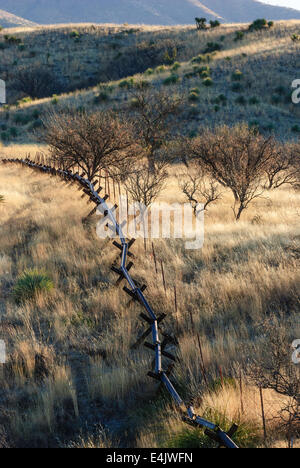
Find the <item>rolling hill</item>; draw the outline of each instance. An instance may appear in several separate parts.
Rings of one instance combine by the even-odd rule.
[[[24,27],[31,26],[36,26],[36,23],[33,22],[25,19],[3,10],[0,10],[0,26],[4,28],[15,27],[21,27],[26,26]]]
[[[265,17],[274,20],[300,19],[300,11],[286,8],[267,5],[255,0],[200,0],[89,0],[85,2],[78,0],[41,0],[37,2],[33,0],[0,0],[0,8],[42,24],[81,22],[110,23],[130,23],[159,24],[170,25],[191,23],[196,16],[204,16],[208,19],[218,19],[224,22],[248,22],[260,17]]]
[[[0,110],[0,141],[5,143],[33,141],[35,131],[41,124],[40,119],[48,109],[63,109],[70,105],[76,108],[100,109],[104,107],[121,108],[130,105],[132,89],[141,81],[148,87],[167,89],[172,93],[183,95],[187,98],[185,110],[185,131],[192,134],[199,131],[199,127],[244,121],[259,127],[265,133],[273,132],[285,139],[293,139],[299,136],[299,107],[291,103],[291,84],[295,77],[295,70],[299,69],[299,42],[291,39],[299,33],[300,21],[276,22],[273,27],[262,31],[247,33],[247,25],[224,25],[209,31],[198,32],[194,26],[129,26],[84,24],[36,27],[29,30],[14,31],[14,40],[10,41],[5,32],[0,33],[0,75],[7,83],[7,99],[9,106]],[[34,82],[40,83],[37,89],[31,87]]]

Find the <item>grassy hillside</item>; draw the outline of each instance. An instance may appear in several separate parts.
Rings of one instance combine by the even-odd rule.
[[[186,99],[185,118],[187,132],[193,134],[203,125],[213,125],[224,122],[231,124],[243,120],[257,126],[264,132],[274,132],[279,136],[287,139],[294,138],[299,132],[299,107],[291,103],[291,82],[298,77],[294,73],[299,67],[299,51],[300,43],[290,38],[300,30],[300,22],[279,22],[271,29],[248,33],[246,25],[229,25],[206,32],[197,32],[194,27],[163,28],[159,27],[130,27],[79,25],[60,27],[36,28],[28,30],[13,30],[13,35],[20,43],[12,43],[5,39],[5,30],[0,36],[1,75],[8,83],[8,99],[10,106],[0,110],[1,136],[4,143],[33,140],[33,130],[39,127],[41,117],[47,109],[69,106],[92,108],[128,106],[131,100],[130,90],[138,80],[151,87],[163,87],[169,89],[171,93],[184,95]],[[29,99],[16,81],[19,71],[32,70],[38,74],[41,68],[48,73],[51,96],[40,99]],[[19,101],[17,107],[13,103]],[[68,93],[63,91],[74,90]]]
[[[130,113],[136,104],[133,92],[139,87],[155,90],[163,89],[173,96],[182,95],[184,102],[176,130],[191,137],[200,133],[202,127],[246,121],[268,135],[272,133],[287,140],[299,137],[299,107],[291,103],[290,86],[299,68],[299,42],[290,38],[300,33],[300,22],[280,22],[259,32],[249,32],[246,24],[225,25],[210,31],[197,32],[194,27],[148,27],[105,25],[66,25],[5,30],[0,33],[0,76],[7,80],[9,104],[0,109],[0,212],[1,216],[0,289],[0,338],[6,341],[8,360],[0,369],[0,447],[210,447],[212,443],[200,429],[187,428],[168,397],[147,374],[154,355],[143,346],[132,350],[132,345],[145,329],[137,302],[129,304],[127,294],[115,285],[116,277],[110,267],[120,256],[108,239],[100,240],[96,233],[97,215],[85,219],[92,208],[75,188],[25,167],[1,164],[1,158],[47,155],[48,148],[36,140],[46,112],[54,109],[61,114],[68,108],[95,110],[113,109]],[[290,370],[293,339],[299,338],[300,187],[284,185],[274,190],[264,190],[263,196],[253,199],[238,223],[233,214],[234,193],[221,186],[222,198],[209,206],[205,216],[205,240],[203,249],[186,251],[183,238],[154,240],[154,256],[150,241],[145,254],[143,239],[138,239],[133,246],[134,260],[133,276],[140,283],[147,283],[146,296],[156,312],[167,314],[161,331],[174,337],[170,351],[180,357],[171,378],[186,402],[192,401],[196,411],[227,430],[234,421],[240,426],[234,440],[242,447],[286,447],[288,431],[280,412],[296,401],[267,388],[263,392],[268,437],[263,434],[259,391],[250,375],[249,357],[262,361],[271,355],[267,343],[267,326],[272,326],[273,337],[284,330],[279,356],[286,358]],[[166,203],[185,202],[180,187],[187,169],[173,159],[167,170],[166,186],[158,198]],[[234,159],[235,166],[247,180],[249,164]],[[262,182],[265,166],[251,187],[256,191]],[[118,203],[114,191],[110,185],[111,203]],[[108,188],[102,172],[99,176],[101,185]],[[98,150],[99,141],[88,139]],[[165,145],[172,156],[173,145]],[[125,187],[121,182],[120,191],[125,195]]]
[[[0,8],[13,12],[21,16],[27,17],[41,24],[71,22],[78,22],[78,21],[103,23],[105,22],[151,24],[162,24],[167,25],[188,24],[196,17],[205,17],[209,19],[219,19],[224,22],[244,22],[251,21],[258,17],[268,17],[274,20],[300,19],[300,11],[281,7],[268,5],[262,2],[253,0],[200,0],[90,0],[84,6],[81,0],[38,0],[0,0]]]
[[[128,307],[128,299],[121,289],[114,286],[115,278],[109,267],[117,255],[109,241],[98,240],[94,228],[94,221],[88,225],[80,220],[91,210],[73,188],[65,188],[61,182],[14,166],[0,166],[1,193],[6,198],[1,207],[1,254],[0,258],[1,316],[0,327],[8,346],[9,362],[1,372],[0,420],[3,430],[0,444],[23,446],[137,446],[207,446],[208,441],[199,430],[190,430],[172,414],[169,400],[162,396],[155,397],[156,387],[146,375],[153,355],[142,346],[136,351],[129,349],[144,326],[138,320],[139,306]],[[253,342],[252,352],[260,352],[262,343],[255,326],[272,312],[281,313],[281,325],[292,330],[293,336],[299,336],[299,223],[300,197],[298,192],[283,188],[254,203],[239,224],[233,221],[231,195],[225,191],[222,201],[210,209],[206,218],[205,244],[203,250],[185,251],[182,241],[155,241],[156,256],[163,261],[166,277],[166,294],[162,286],[160,268],[156,274],[150,250],[145,257],[142,239],[132,249],[136,256],[133,275],[148,284],[147,297],[157,310],[169,314],[163,330],[177,335],[181,362],[176,367],[175,384],[187,398],[192,394],[198,411],[227,427],[233,420],[241,425],[237,441],[242,446],[260,446],[263,442],[258,390],[243,379],[244,413],[240,407],[239,383],[228,377],[238,374],[237,366],[244,366],[243,350]],[[38,296],[35,301],[16,305],[13,292],[17,279],[27,268],[45,271],[55,286],[47,295]],[[286,445],[277,421],[272,419],[287,400],[267,390],[265,394],[269,446]],[[178,166],[171,169],[168,187],[160,196],[167,202],[179,201],[176,176],[184,169]],[[202,377],[197,334],[199,334],[208,378],[212,386],[208,392]],[[5,156],[35,152],[35,147],[5,149]],[[174,310],[174,284],[177,288],[178,310]],[[160,411],[161,423],[157,423],[156,411]],[[220,385],[220,367],[225,384]]]
[[[25,27],[36,26],[36,23],[33,22],[20,17],[3,10],[0,10],[0,27],[3,28],[21,27],[23,26]]]

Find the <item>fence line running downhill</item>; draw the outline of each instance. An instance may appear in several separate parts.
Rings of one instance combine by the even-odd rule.
[[[127,264],[127,257],[132,257],[130,249],[135,240],[127,240],[122,231],[122,226],[118,224],[113,213],[117,208],[116,204],[111,210],[105,201],[110,197],[105,194],[103,199],[99,194],[103,188],[95,188],[96,182],[84,178],[85,174],[73,173],[72,171],[59,169],[48,165],[40,164],[27,158],[25,159],[2,159],[2,164],[11,163],[20,164],[50,175],[61,177],[64,181],[78,183],[83,191],[96,206],[93,209],[90,214],[94,213],[101,204],[104,214],[111,223],[108,227],[118,234],[120,243],[114,241],[114,246],[120,250],[121,254],[120,268],[112,267],[112,270],[119,275],[118,281],[125,279],[129,287],[123,287],[124,291],[134,300],[138,302],[143,308],[146,314],[142,313],[140,316],[150,326],[138,341],[138,343],[142,342],[148,335],[152,334],[152,343],[145,343],[146,346],[155,352],[155,366],[154,371],[147,372],[149,376],[162,383],[173,399],[181,414],[184,421],[189,424],[196,427],[204,428],[206,435],[219,444],[219,447],[234,448],[239,448],[233,441],[232,437],[238,428],[234,423],[227,433],[214,423],[200,417],[196,415],[192,406],[184,403],[182,399],[174,387],[169,378],[170,368],[164,372],[162,364],[162,356],[174,361],[174,356],[164,350],[165,346],[160,340],[159,333],[159,324],[165,318],[165,314],[157,316],[148,302],[144,294],[145,286],[140,286],[132,277],[129,272],[133,265],[132,261]]]

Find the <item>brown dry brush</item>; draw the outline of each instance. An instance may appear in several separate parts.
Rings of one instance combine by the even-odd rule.
[[[135,164],[134,169],[132,172],[127,178],[125,182],[125,186],[133,201],[138,202],[148,208],[158,197],[166,185],[166,181],[168,177],[167,166],[167,162],[157,162],[154,169],[149,168],[149,166],[144,164]]]
[[[280,187],[285,184],[295,187],[299,185],[300,177],[300,144],[288,144],[284,145],[278,143],[278,147],[277,151],[274,151],[270,164],[267,166],[266,171],[267,181],[265,187],[268,189],[275,189]]]
[[[221,199],[222,195],[219,184],[211,178],[208,181],[204,172],[198,169],[194,170],[190,167],[183,176],[179,176],[178,179],[179,186],[182,192],[186,198],[192,206],[195,214],[196,214],[197,208],[200,203],[203,203],[203,211],[207,210],[209,205]]]
[[[132,114],[130,117],[134,125],[137,139],[142,149],[144,158],[148,159],[148,163],[151,170],[155,171],[156,164],[170,156],[169,146],[171,141],[174,137],[175,130],[178,126],[178,122],[177,118],[183,103],[183,98],[178,96],[171,96],[167,92],[163,91],[146,90],[139,87],[131,93],[132,97],[133,109],[131,109]]]
[[[291,162],[282,164],[282,148],[273,136],[267,137],[260,134],[255,130],[250,128],[245,124],[239,124],[232,128],[224,126],[219,127],[212,131],[206,128],[198,138],[183,141],[183,154],[186,161],[191,161],[218,183],[232,191],[234,198],[233,210],[236,220],[240,219],[242,212],[247,209],[251,202],[262,195],[266,189],[266,179],[269,178],[269,185],[274,188],[290,181],[294,175],[287,176],[286,172],[291,166]]]
[[[21,67],[16,71],[14,79],[13,84],[15,90],[21,92],[25,96],[29,96],[32,98],[42,98],[50,96],[55,93],[60,93],[62,89],[57,78],[50,69],[38,65],[31,67]]]
[[[91,181],[102,170],[106,171],[109,175],[116,176],[124,174],[129,169],[131,162],[139,153],[138,146],[134,137],[133,126],[121,116],[118,116],[110,111],[105,111],[94,113],[89,113],[86,111],[79,112],[74,110],[62,114],[54,113],[48,114],[44,121],[45,130],[41,138],[49,145],[52,161],[65,169],[80,168],[87,176]]]

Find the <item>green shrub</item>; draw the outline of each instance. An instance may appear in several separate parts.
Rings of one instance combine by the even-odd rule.
[[[233,84],[231,88],[232,91],[235,92],[241,92],[243,89],[242,84],[238,82],[237,82]]]
[[[296,125],[293,126],[291,130],[292,130],[292,132],[296,133],[300,133],[300,126],[296,124]]]
[[[109,96],[107,92],[103,91],[101,91],[98,95],[94,97],[94,101],[93,99],[94,104],[97,104],[108,100],[109,98]]]
[[[176,71],[177,70],[181,67],[181,64],[179,62],[175,62],[172,66],[171,69],[172,71]]]
[[[281,97],[279,95],[275,94],[273,96],[272,94],[271,100],[272,104],[279,104],[281,101]]]
[[[236,70],[232,75],[232,80],[235,81],[241,81],[243,77],[243,73],[239,70]]]
[[[252,105],[258,105],[260,102],[259,98],[258,98],[254,96],[249,99],[249,104]]]
[[[200,55],[196,56],[191,59],[191,63],[200,63],[205,62],[206,58],[204,55]]]
[[[213,82],[212,78],[208,77],[210,78],[205,78],[203,81],[203,85],[207,87],[213,86]]]
[[[249,121],[249,127],[258,131],[259,131],[260,127],[260,122],[257,120],[253,120]]]
[[[203,67],[198,68],[198,71],[201,75],[201,73],[206,72],[210,74],[211,72],[211,70],[209,66],[207,65],[205,66],[201,66]]]
[[[210,20],[210,24],[211,28],[216,28],[221,26],[221,24],[218,20],[212,21],[214,20]]]
[[[192,91],[189,94],[189,100],[193,102],[198,101],[199,101],[200,98],[199,93]]]
[[[158,73],[163,73],[167,71],[168,70],[166,66],[165,65],[161,65],[157,67],[156,67],[155,71]]]
[[[237,97],[235,102],[240,105],[246,105],[247,103],[247,101],[245,97],[244,96],[240,96],[238,97]]]
[[[7,43],[15,45],[18,45],[22,43],[22,40],[21,39],[16,37],[17,36],[13,36],[5,35],[4,38]]]
[[[40,114],[39,110],[37,109],[35,109],[32,113],[32,118],[36,120],[39,118]]]
[[[132,78],[123,80],[119,83],[119,87],[122,88],[126,88],[128,89],[133,87],[134,85],[134,79]]]
[[[282,85],[278,86],[275,90],[275,93],[281,96],[284,96],[286,92],[286,88]]]
[[[169,85],[176,84],[179,80],[179,76],[176,74],[172,74],[163,81],[163,84],[167,86]]]
[[[173,65],[177,57],[177,48],[175,47],[171,50],[167,50],[164,55],[164,63],[168,64],[166,65]]]
[[[271,133],[272,132],[273,132],[275,128],[273,123],[269,122],[271,123],[267,123],[262,125],[262,129],[266,131]]]
[[[184,428],[182,430],[172,436],[167,440],[165,445],[166,447],[183,449],[202,448],[211,448],[216,447],[216,443],[206,436],[203,429],[197,428]],[[249,422],[243,422],[235,421],[239,426],[237,431],[232,438],[237,445],[242,448],[255,448],[261,441],[260,429],[256,424]],[[226,416],[226,415],[215,410],[208,408],[202,416],[206,419],[214,422],[218,427],[222,427],[223,430],[228,431],[232,425],[232,423]]]
[[[222,50],[222,45],[218,43],[210,42],[208,42],[206,48],[204,52],[206,54],[216,51],[218,51]]]
[[[291,37],[292,41],[295,42],[300,42],[300,34],[293,34]]]
[[[227,99],[226,95],[222,94],[220,94],[220,95],[216,97],[214,101],[216,105],[217,104],[222,104],[224,107],[227,103]]]
[[[53,105],[57,105],[59,101],[59,97],[55,94],[53,94],[51,101],[51,102]]]
[[[148,68],[145,72],[146,75],[152,75],[154,72],[155,71],[151,68]]]
[[[208,28],[206,22],[207,24],[207,20],[206,18],[202,18],[196,17],[195,20],[197,29],[200,30],[207,30]]]
[[[22,125],[26,125],[30,122],[31,118],[30,115],[24,114],[17,114],[14,119],[14,122],[17,124]]]
[[[235,42],[243,40],[245,36],[245,33],[242,31],[237,31],[235,32],[235,36],[234,40]]]
[[[16,127],[11,127],[10,129],[10,133],[11,137],[16,138],[18,134],[18,131]]]
[[[32,130],[40,128],[43,126],[43,121],[39,118],[37,119],[30,125],[30,129]]]
[[[205,70],[204,70],[199,73],[202,78],[206,78],[210,77],[210,72]]]
[[[9,134],[6,132],[1,132],[1,140],[5,142],[8,141],[9,141]]]
[[[79,32],[77,30],[73,30],[70,34],[70,37],[74,39],[79,40],[81,36]]]
[[[264,19],[258,19],[254,21],[250,25],[248,29],[252,32],[254,31],[258,31],[270,28],[274,26],[274,22],[272,21],[267,22],[267,20],[263,18]]]
[[[130,107],[134,109],[134,108],[138,108],[140,104],[139,105],[139,100],[136,98],[132,98],[130,102]]]
[[[146,80],[140,80],[135,83],[135,87],[139,89],[144,89],[150,87],[150,82]]]
[[[19,100],[18,101],[18,105],[20,105],[32,102],[32,98],[29,96],[27,96]]]
[[[189,110],[189,117],[192,118],[197,118],[199,114],[199,110],[197,106],[193,104],[192,104]]]
[[[188,72],[184,74],[184,77],[188,79],[195,77],[197,74],[197,73],[193,71],[194,72]]]
[[[0,195],[0,204],[4,203],[5,199],[3,195]]]
[[[13,296],[16,303],[19,304],[25,303],[27,301],[31,301],[37,298],[41,294],[50,292],[54,288],[54,284],[48,275],[35,269],[31,270],[27,270],[19,277],[13,290]]]

